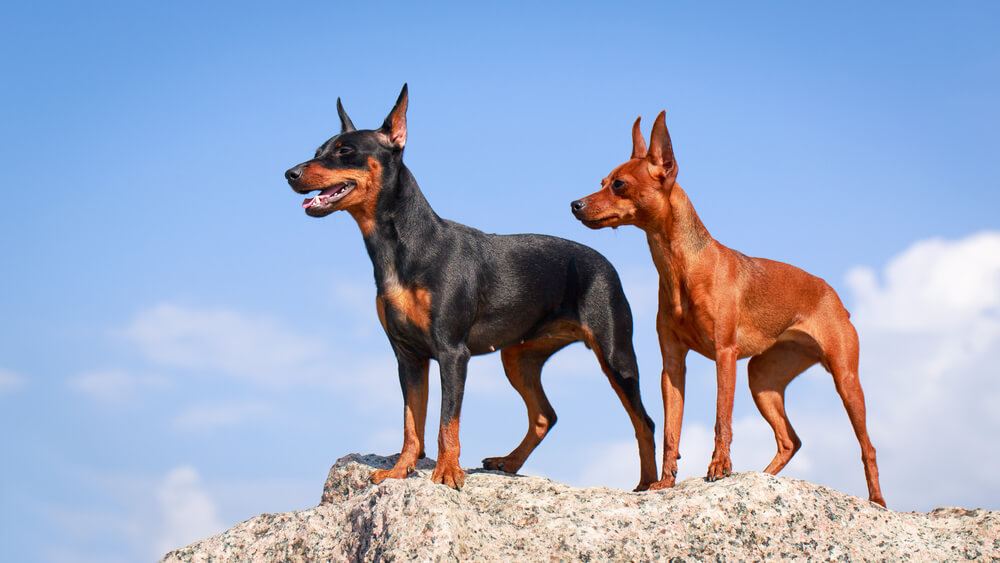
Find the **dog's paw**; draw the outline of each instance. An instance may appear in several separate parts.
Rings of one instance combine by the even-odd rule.
[[[718,456],[714,456],[708,468],[706,479],[709,483],[730,476],[732,472],[732,466],[731,459],[727,456],[716,455]]]
[[[465,472],[458,466],[457,462],[449,463],[439,460],[432,474],[431,478],[432,482],[442,484],[460,491],[465,481]]]
[[[640,483],[634,488],[632,492],[643,492],[649,490],[654,483],[645,481],[640,481]]]
[[[675,485],[675,477],[672,475],[660,479],[660,480],[653,483],[649,486],[648,490],[659,490],[671,488]]]
[[[401,479],[406,477],[413,473],[416,469],[411,465],[409,466],[396,466],[391,469],[379,469],[373,472],[369,477],[369,481],[374,484],[378,484],[387,479]]]
[[[506,456],[502,457],[492,457],[483,459],[482,464],[484,469],[493,470],[497,470],[512,474],[516,473],[519,469],[522,463],[510,456]]]

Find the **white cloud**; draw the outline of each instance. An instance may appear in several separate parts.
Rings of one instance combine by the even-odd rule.
[[[267,404],[259,402],[249,402],[245,403],[213,404],[192,405],[174,419],[173,426],[178,429],[199,431],[219,428],[240,426],[252,420],[270,417],[274,414],[274,408]]]
[[[640,473],[638,447],[634,438],[596,445],[588,449],[586,456],[589,461],[583,464],[579,476],[570,481],[577,486],[604,486],[629,490],[636,485]],[[714,444],[714,434],[711,428],[697,422],[683,424],[681,437],[680,450],[682,457],[678,462],[678,470],[677,481],[696,476],[704,476],[711,456]],[[656,447],[656,460],[658,473],[662,468],[662,429],[658,428]],[[734,424],[734,434],[739,435],[742,422],[737,420]],[[738,457],[734,442],[734,458]]]
[[[588,462],[583,465],[577,477],[568,479],[572,485],[584,487],[601,486],[630,490],[637,484],[640,473],[639,465],[638,446],[634,439],[617,441],[594,445],[586,448],[586,458]]]
[[[293,332],[271,320],[222,310],[196,310],[168,304],[162,304],[139,314],[124,332],[126,338],[136,343],[150,359],[162,365],[196,369],[216,370],[232,376],[250,379],[260,383],[276,384],[315,379],[327,370],[323,369],[322,360],[329,355],[328,347],[318,338]]]
[[[967,330],[984,321],[997,321],[1000,313],[1000,233],[985,232],[957,241],[948,241],[938,238],[918,242],[889,262],[884,270],[884,283],[880,285],[876,272],[867,267],[856,267],[847,274],[847,281],[854,295],[855,323],[866,328],[904,332],[923,332],[940,333]]]
[[[25,378],[22,376],[12,371],[0,367],[0,394],[11,392],[24,386],[25,384]]]
[[[162,526],[154,544],[159,555],[223,531],[224,527],[218,519],[216,505],[203,488],[199,475],[195,468],[190,466],[181,466],[170,471],[156,488],[156,496],[162,520]]]
[[[884,493],[891,506],[893,497],[924,510],[939,505],[979,505],[1000,509],[1000,485],[992,469],[1000,462],[998,406],[1000,402],[1000,374],[995,359],[1000,353],[1000,233],[986,232],[955,241],[936,239],[916,243],[885,265],[883,284],[871,269],[855,268],[847,280],[856,298],[854,317],[862,340],[862,380],[866,391],[870,424],[879,454]]]
[[[583,464],[582,471],[570,481],[577,486],[606,486],[628,490],[635,486],[639,472],[639,459],[635,440],[623,440],[597,445],[588,451],[589,462]],[[776,450],[772,430],[760,416],[749,416],[734,420],[733,427],[734,440],[730,448],[735,472],[762,470],[770,461]],[[687,422],[683,425],[680,446],[681,458],[678,462],[677,482],[692,477],[704,477],[714,449],[714,429],[699,422]],[[807,473],[812,467],[811,457],[800,451],[787,466],[785,471],[798,474]],[[657,470],[662,469],[662,432],[657,437]]]
[[[145,390],[163,389],[169,385],[168,379],[159,376],[132,374],[126,371],[112,369],[86,372],[72,378],[67,382],[70,387],[102,403],[118,405],[127,404],[137,401]]]
[[[70,497],[60,497],[56,505],[42,500],[35,508],[53,531],[45,537],[45,545],[37,545],[38,560],[76,563],[107,562],[156,561],[168,552],[218,533],[240,521],[264,512],[281,512],[315,506],[320,494],[315,479],[248,479],[230,478],[205,482],[195,467],[181,465],[155,474],[135,473],[78,468],[66,475],[65,485],[77,491]]]
[[[995,437],[1000,431],[1000,375],[994,359],[1000,352],[1000,233],[986,232],[953,241],[938,239],[917,242],[887,262],[882,271],[862,267],[852,268],[847,277],[849,292],[844,296],[861,339],[860,375],[866,398],[868,428],[877,451],[882,490],[891,509],[927,511],[939,505],[1000,508],[1000,486],[991,469],[1000,461],[1000,450]],[[866,496],[858,445],[838,396],[829,392],[829,376],[817,369],[820,378],[801,378],[790,386],[789,415],[805,445],[784,473],[811,480],[862,496]],[[801,405],[802,391],[808,391],[806,412],[792,412]],[[805,452],[810,457],[808,467],[792,467]]]

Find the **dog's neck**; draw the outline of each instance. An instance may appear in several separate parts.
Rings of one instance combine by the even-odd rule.
[[[668,280],[671,290],[681,287],[690,271],[690,266],[697,254],[707,247],[713,244],[714,240],[698,216],[689,198],[680,185],[675,183],[670,192],[668,209],[663,218],[646,225],[644,229],[654,262],[661,275],[661,283]]]
[[[377,198],[373,229],[364,237],[365,245],[373,264],[376,283],[380,293],[401,285],[406,285],[407,281],[401,277],[414,270],[413,265],[427,261],[427,245],[445,225],[444,221],[436,214],[424,196],[411,172],[401,162],[395,177],[383,178],[383,187]]]

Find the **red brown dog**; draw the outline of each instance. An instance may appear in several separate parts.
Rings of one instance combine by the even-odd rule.
[[[786,263],[746,256],[715,241],[701,222],[684,190],[676,183],[677,167],[662,111],[653,125],[648,151],[636,119],[632,129],[633,145],[632,156],[602,180],[602,190],[570,204],[574,215],[591,229],[634,225],[645,231],[659,279],[659,302],[657,328],[663,360],[661,381],[665,416],[664,456],[661,479],[650,488],[664,488],[674,486],[683,409],[686,355],[690,349],[716,361],[718,389],[714,452],[706,474],[709,482],[730,475],[732,468],[730,453],[732,413],[737,360],[749,357],[749,383],[756,406],[773,429],[778,451],[764,471],[776,475],[789,461],[802,444],[786,416],[783,391],[791,380],[817,362],[831,373],[861,447],[870,500],[886,506],[880,490],[875,450],[867,434],[865,403],[858,376],[859,344],[857,333],[837,294],[825,281]]]

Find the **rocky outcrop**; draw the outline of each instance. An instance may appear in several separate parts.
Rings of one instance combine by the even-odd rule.
[[[412,477],[371,486],[366,479],[374,469],[391,467],[394,458],[352,454],[338,460],[330,471],[319,506],[303,511],[258,515],[222,533],[167,554],[162,561],[521,561],[779,560],[783,559],[924,561],[929,560],[1000,560],[1000,512],[941,507],[927,514],[895,512],[818,485],[756,472],[740,473],[712,484],[693,477],[666,491],[634,493],[600,487],[581,489],[538,477],[508,475],[484,470],[470,470],[464,488],[459,492],[430,482],[433,460],[422,460]]]

